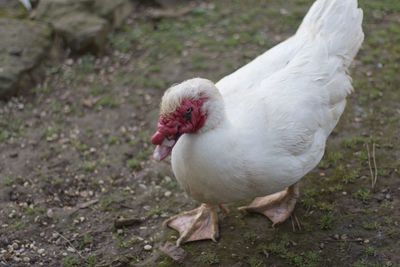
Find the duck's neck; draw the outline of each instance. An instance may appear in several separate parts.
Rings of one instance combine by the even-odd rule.
[[[199,130],[199,133],[203,133],[214,129],[221,126],[226,120],[226,115],[224,102],[221,94],[220,94],[218,90],[217,93],[212,95],[209,100],[205,102],[202,108],[203,111],[207,114],[207,118],[205,123],[203,127]]]

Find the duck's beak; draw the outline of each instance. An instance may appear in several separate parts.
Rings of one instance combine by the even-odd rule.
[[[161,161],[171,154],[173,146],[175,145],[176,141],[176,140],[171,139],[171,140],[166,137],[160,132],[158,131],[152,136],[151,141],[156,147],[153,154],[153,158],[158,161]]]

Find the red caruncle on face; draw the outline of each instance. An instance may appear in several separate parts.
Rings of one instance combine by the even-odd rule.
[[[156,133],[152,136],[151,141],[154,145],[158,145],[154,154],[162,154],[154,157],[160,160],[166,157],[172,150],[172,148],[181,135],[187,133],[195,133],[202,127],[203,127],[207,117],[206,113],[202,111],[202,106],[206,99],[204,97],[197,100],[189,99],[182,101],[181,105],[172,113],[160,116]]]

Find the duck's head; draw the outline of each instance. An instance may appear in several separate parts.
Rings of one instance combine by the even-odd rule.
[[[212,82],[208,80],[199,78],[194,78],[173,86],[167,90],[162,98],[160,109],[160,115],[156,133],[151,137],[151,141],[156,147],[153,156],[156,160],[160,161],[164,159],[172,152],[172,148],[183,134],[195,134],[207,131],[215,127],[223,116],[223,110],[222,97],[218,90]]]

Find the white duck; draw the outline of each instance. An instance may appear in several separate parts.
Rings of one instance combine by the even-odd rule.
[[[295,35],[257,58],[248,64],[214,84],[207,79],[195,78],[169,88],[162,98],[160,116],[157,131],[152,138],[152,143],[157,145],[154,155],[155,159],[162,160],[172,152],[172,169],[179,183],[190,196],[203,204],[197,209],[182,213],[169,219],[165,224],[181,232],[177,244],[202,239],[216,239],[218,235],[217,210],[222,204],[255,197],[253,202],[243,209],[264,214],[275,224],[285,221],[293,210],[299,194],[297,182],[320,162],[323,155],[327,138],[336,125],[345,108],[346,98],[352,91],[351,79],[347,74],[348,68],[363,42],[362,20],[363,14],[356,0],[317,0],[312,7]]]

